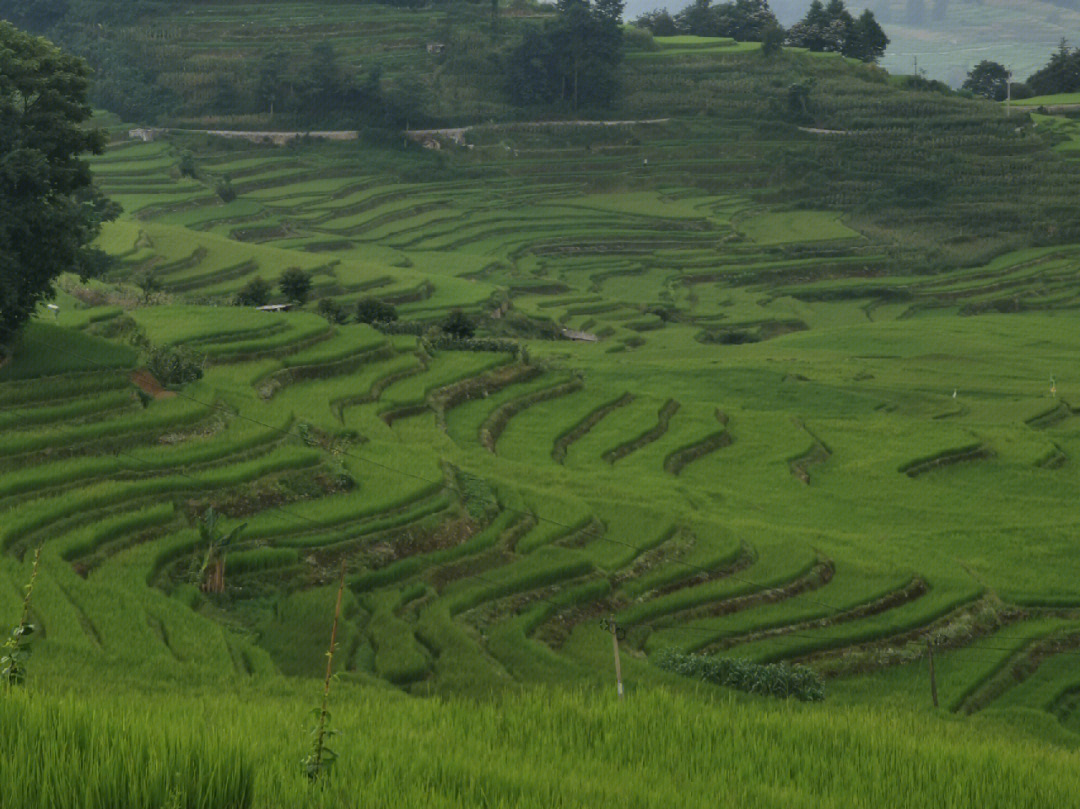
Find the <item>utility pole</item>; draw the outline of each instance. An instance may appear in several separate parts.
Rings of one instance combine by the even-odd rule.
[[[621,663],[619,647],[619,643],[620,635],[625,638],[625,631],[619,628],[614,617],[601,623],[602,627],[610,631],[612,636],[615,668],[618,697],[621,701],[624,697],[624,691],[621,673]]]
[[[933,646],[930,638],[927,636],[927,648],[932,699],[934,708],[937,709],[939,706],[933,652]]]
[[[1011,117],[1011,92],[1013,75],[1011,71],[1009,71],[1006,78],[1007,86],[1007,96],[1006,103],[1007,117]]]

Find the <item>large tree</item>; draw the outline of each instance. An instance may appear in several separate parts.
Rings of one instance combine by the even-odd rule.
[[[963,89],[995,101],[1002,101],[1006,99],[1008,91],[1009,71],[1001,64],[988,60],[983,60],[971,70],[962,86]]]
[[[88,152],[100,153],[106,140],[101,132],[84,126],[92,114],[86,100],[89,70],[83,61],[63,53],[46,40],[26,35],[7,22],[0,24],[0,345],[8,344],[40,303],[53,297],[53,281],[63,272],[74,271],[87,278],[105,266],[105,254],[90,246],[104,221],[115,216],[119,209],[106,201],[94,187],[90,170],[80,156]]]
[[[845,42],[843,50],[844,55],[859,59],[865,62],[875,62],[885,54],[890,40],[871,12],[868,8],[853,23],[848,30],[848,36]]]
[[[714,5],[711,0],[696,0],[673,18],[666,10],[642,15],[635,24],[648,29],[658,36],[668,36],[676,34],[728,37],[741,41],[763,41],[767,34],[780,26],[767,0],[735,0]]]
[[[788,31],[787,44],[797,47],[803,47],[815,52],[835,52],[867,62],[874,62],[885,53],[889,40],[871,12],[867,10],[856,20],[845,7],[843,0],[832,0],[826,5],[819,0],[813,0],[806,16]]]
[[[1069,47],[1068,43],[1063,38],[1057,50],[1051,57],[1048,64],[1031,76],[1027,83],[1035,95],[1050,95],[1064,93],[1072,93],[1080,91],[1080,52]]]

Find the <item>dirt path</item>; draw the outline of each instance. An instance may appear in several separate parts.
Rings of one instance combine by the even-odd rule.
[[[613,121],[583,120],[558,120],[480,124],[457,128],[432,129],[428,130],[409,130],[405,132],[406,136],[414,140],[423,140],[434,137],[446,137],[458,143],[463,143],[465,133],[479,129],[503,129],[572,126],[617,126],[662,124],[670,122],[670,118],[654,119],[621,120]]]
[[[270,142],[280,145],[301,137],[309,137],[326,140],[349,141],[358,139],[358,132],[350,130],[319,131],[211,130],[146,128],[129,130],[129,138],[152,141],[160,135],[172,133],[205,134],[227,138],[247,140],[254,142]],[[670,122],[669,118],[653,119],[610,121],[595,121],[565,120],[478,124],[465,127],[423,130],[406,130],[404,134],[412,140],[423,141],[435,138],[447,138],[461,144],[467,132],[477,129],[535,128],[549,126],[618,126],[660,124]]]
[[[168,390],[161,386],[154,376],[144,369],[140,369],[132,372],[129,378],[137,387],[155,399],[162,399],[175,397],[176,393]]]
[[[817,128],[803,127],[798,127],[798,130],[812,134],[828,135],[851,136],[861,134],[859,131],[849,130],[834,130]]]

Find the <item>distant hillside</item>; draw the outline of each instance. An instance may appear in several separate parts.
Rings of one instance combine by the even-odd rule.
[[[991,59],[1010,66],[1017,77],[1023,79],[1045,64],[1051,52],[1062,38],[1077,39],[1080,34],[1080,11],[1072,0],[1033,0],[1022,2],[1011,0],[926,0],[914,2],[907,0],[871,0],[850,3],[853,9],[871,8],[891,38],[891,45],[881,65],[893,73],[912,73],[916,66],[928,76],[958,86],[972,66],[983,59]],[[784,25],[791,25],[805,14],[809,0],[771,0],[770,4]],[[629,20],[666,3],[660,0],[630,0],[625,14]],[[690,4],[684,0],[676,0],[667,5],[672,12]]]
[[[327,77],[344,76],[363,84],[375,82],[405,118],[415,122],[424,115],[446,121],[464,110],[481,118],[501,111],[501,74],[489,54],[511,39],[520,18],[539,14],[527,0],[502,9],[493,24],[489,5],[456,0],[416,9],[393,3],[349,3],[326,0],[251,2],[144,2],[127,4],[123,14],[94,0],[71,1],[64,16],[26,16],[22,0],[0,0],[0,17],[48,37],[88,60],[97,72],[92,101],[133,121],[199,122],[218,127],[222,115],[257,128],[272,121],[281,128],[291,125],[352,125],[352,121],[302,112],[292,121],[282,118],[282,104],[275,105],[276,90],[289,81],[316,86]],[[366,105],[359,101],[348,106],[358,108]]]

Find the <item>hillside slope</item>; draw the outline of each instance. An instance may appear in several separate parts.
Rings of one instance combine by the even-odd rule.
[[[333,722],[343,731],[339,783],[307,800],[327,805],[369,789],[373,803],[502,806],[713,802],[723,789],[745,805],[923,805],[945,789],[954,805],[1069,805],[1076,745],[1080,606],[1075,539],[1080,381],[1071,371],[1080,342],[1073,127],[1050,117],[1005,119],[999,106],[911,89],[873,68],[792,51],[773,61],[728,41],[676,41],[630,59],[623,114],[652,122],[606,126],[483,124],[428,149],[414,143],[298,141],[283,147],[180,133],[143,143],[112,119],[113,144],[92,166],[103,188],[127,210],[100,239],[117,266],[87,286],[65,277],[56,312],[43,312],[0,374],[0,624],[16,622],[37,547],[42,549],[32,615],[42,627],[27,681],[35,696],[92,688],[116,723],[139,725],[126,700],[190,742],[209,716],[229,748],[193,745],[245,786],[240,760],[254,762],[255,806],[295,805],[306,788],[298,762],[321,684],[338,574],[346,568]],[[664,650],[809,666],[827,681],[824,705],[777,706],[661,669]],[[204,377],[165,396],[138,372],[152,347],[183,346],[206,360]],[[283,315],[230,305],[256,277],[275,287],[289,268],[311,275],[310,301]],[[211,505],[242,538],[227,551],[220,591],[204,586],[199,522]],[[621,627],[625,706],[599,701],[612,687],[611,618]],[[376,327],[354,321],[358,303],[372,296],[395,308],[398,321]],[[453,340],[439,330],[456,310],[474,323],[480,340]],[[933,647],[940,709],[930,715],[926,654]],[[319,315],[321,301],[341,305],[349,323]],[[168,764],[168,742],[142,724]]]

